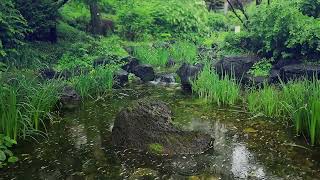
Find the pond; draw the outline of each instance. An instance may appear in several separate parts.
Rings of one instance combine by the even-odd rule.
[[[59,180],[64,179],[72,180],[93,179],[206,179],[214,180],[219,179],[320,179],[319,149],[309,147],[304,144],[303,138],[292,136],[293,129],[286,122],[251,116],[243,111],[241,107],[223,108],[206,105],[203,101],[191,96],[182,94],[177,87],[161,87],[150,85],[135,85],[135,86],[117,90],[112,93],[102,95],[97,98],[85,100],[83,104],[76,110],[62,113],[59,118],[54,118],[52,125],[48,128],[48,138],[38,138],[38,142],[33,141],[20,143],[17,149],[20,161],[14,165],[0,171],[0,179],[16,179],[20,180],[37,179]],[[147,97],[164,101],[168,103],[174,112],[174,123],[184,129],[191,130],[198,130],[209,134],[215,139],[214,150],[201,155],[194,156],[190,155],[171,157],[152,157],[147,153],[139,151],[114,149],[111,145],[110,140],[113,123],[116,114],[121,108],[125,107],[133,101],[143,97]]]

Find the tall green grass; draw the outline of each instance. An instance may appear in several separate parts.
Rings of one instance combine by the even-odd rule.
[[[254,90],[250,90],[247,96],[247,107],[249,111],[255,114],[259,113],[269,117],[287,119],[289,118],[292,119],[297,134],[304,134],[309,137],[312,145],[320,143],[320,81],[315,79],[311,80],[306,79],[299,81],[293,81],[286,83],[281,83],[281,86],[279,87],[272,86],[265,84],[263,89]]]
[[[235,79],[227,75],[226,75],[221,78],[219,76],[214,70],[212,70],[209,64],[206,64],[203,70],[196,79],[192,83],[192,89],[199,97],[204,99],[210,103],[214,103],[220,106],[221,105],[234,105],[240,98],[240,86],[236,81]]]
[[[149,46],[140,46],[135,48],[134,53],[135,57],[137,57],[142,63],[147,64],[158,66],[164,66],[167,62],[170,55],[168,50],[164,48],[157,48]]]
[[[107,90],[108,90],[112,89],[114,82],[114,73],[117,69],[119,67],[110,65],[103,68],[99,68],[92,71],[88,74],[82,74],[79,76],[74,77],[71,81],[76,90],[80,95],[81,97],[85,97],[105,92]]]
[[[19,137],[24,138],[33,134],[41,132],[43,127],[45,129],[45,124],[44,120],[48,118],[50,113],[58,101],[59,97],[60,88],[62,88],[62,83],[58,81],[49,81],[41,83],[35,79],[30,79],[25,76],[21,75],[17,75],[17,77],[10,79],[8,83],[2,82],[3,84],[0,88],[0,134],[4,134],[9,137],[15,140]]]
[[[281,116],[282,111],[281,111],[279,99],[280,97],[280,93],[276,87],[265,84],[263,89],[253,89],[249,90],[247,97],[248,106],[248,110],[253,113],[257,113],[255,114],[261,113],[269,117],[276,117]]]
[[[5,85],[0,87],[0,126],[1,124],[0,130],[0,134],[3,134],[16,140],[17,138],[18,131],[19,127],[19,122],[18,122],[21,118],[21,114],[19,109],[19,105],[17,101],[17,92],[16,88]]]
[[[171,53],[172,58],[179,62],[187,62],[191,64],[193,64],[198,61],[198,50],[197,46],[194,43],[186,41],[178,41],[172,45],[171,51],[170,55]]]
[[[179,41],[169,46],[171,47],[154,47],[149,45],[139,46],[135,48],[134,52],[134,56],[138,58],[142,63],[149,64],[157,66],[165,66],[168,61],[169,57],[173,58],[176,62],[186,62],[192,64],[196,63],[198,60],[198,51],[197,46],[193,43],[185,41]]]

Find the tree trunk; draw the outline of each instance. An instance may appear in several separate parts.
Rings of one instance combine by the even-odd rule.
[[[93,34],[98,35],[102,33],[101,26],[101,17],[100,15],[97,1],[91,1],[89,5],[90,7],[91,20],[90,25],[91,26],[90,29]]]

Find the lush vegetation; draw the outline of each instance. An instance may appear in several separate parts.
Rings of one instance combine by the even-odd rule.
[[[223,106],[244,105],[245,109],[256,116],[260,115],[292,121],[297,134],[304,134],[309,137],[312,144],[320,144],[320,82],[315,78],[311,80],[294,81],[277,85],[270,85],[266,83],[257,88],[242,87],[238,79],[232,74],[220,76],[212,67],[212,63],[226,56],[252,54],[259,55],[263,60],[253,65],[249,73],[253,76],[268,76],[273,64],[283,59],[300,59],[308,63],[317,64],[320,56],[320,0],[284,0],[262,1],[259,5],[247,2],[243,8],[237,6],[232,10],[225,13],[221,12],[222,1],[186,0],[81,0],[47,0],[43,1],[23,0],[5,0],[0,2],[0,163],[0,167],[17,160],[9,149],[18,141],[27,138],[34,138],[38,135],[44,135],[52,113],[56,108],[65,85],[73,87],[82,98],[95,97],[113,89],[115,74],[123,64],[122,59],[130,55],[136,57],[142,64],[149,64],[161,71],[165,69],[169,59],[174,60],[176,64],[170,70],[175,70],[183,63],[205,63],[204,69],[192,83],[193,93],[212,105]],[[41,73],[48,68],[56,73],[54,78],[44,78]],[[162,151],[160,144],[153,144],[149,147],[156,152]],[[95,68],[95,62],[102,60],[104,64]],[[235,26],[239,26],[240,32],[234,33]],[[210,50],[204,54],[200,49]]]

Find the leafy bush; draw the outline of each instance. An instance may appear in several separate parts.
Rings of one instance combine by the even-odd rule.
[[[102,38],[91,39],[87,41],[83,42],[79,42],[72,45],[69,50],[64,53],[62,57],[59,61],[57,65],[57,69],[62,70],[68,70],[77,68],[80,69],[91,69],[93,61],[98,58],[105,58],[110,60],[110,63],[117,62],[119,59],[128,55],[126,51],[122,47],[120,43],[120,39],[115,36],[107,38],[100,37]]]
[[[85,3],[80,1],[77,1],[73,0],[75,1],[70,1],[62,7],[59,11],[62,17],[62,20],[75,27],[82,30],[86,30],[86,26],[89,24],[90,18],[90,13],[89,9]]]
[[[7,136],[5,136],[2,134],[0,134],[0,169],[7,165],[7,163],[14,163],[18,161],[18,158],[15,156],[14,156],[12,151],[8,149],[12,148],[13,144],[14,145],[18,143],[16,141],[12,139]]]
[[[28,26],[32,29],[31,33],[28,34],[28,38],[32,40],[41,40],[54,42],[57,40],[56,33],[56,25],[58,14],[58,9],[63,5],[63,1],[47,0],[15,0],[15,3],[17,8],[21,13],[28,23]]]
[[[173,35],[190,39],[195,39],[195,33],[197,36],[202,35],[207,31],[207,18],[208,12],[203,1],[198,0],[194,1],[190,0],[177,1],[173,0],[166,1],[164,4],[163,1],[157,0],[145,1],[147,0],[137,1],[130,0],[125,2],[121,1],[122,5],[117,13],[119,21],[119,31],[121,35],[131,40],[136,39],[140,37],[144,34],[157,34],[168,33]]]
[[[270,73],[271,67],[272,69],[272,65],[270,61],[271,60],[265,59],[264,59],[260,61],[256,63],[255,63],[249,71],[249,75],[250,74],[257,77],[258,76],[268,76]]]
[[[251,47],[257,52],[267,57],[283,58],[294,57],[316,57],[320,55],[320,21],[302,14],[292,1],[272,1],[271,5],[264,4],[260,5],[251,12],[250,17],[249,29],[250,33],[248,35],[252,42],[254,42]]]
[[[15,7],[11,0],[0,1],[0,32],[0,58],[6,56],[8,52],[12,52],[16,53],[16,47],[17,45],[21,45],[26,33],[28,32],[26,20],[22,17],[20,13]]]
[[[320,18],[320,0],[298,0],[298,6],[302,12],[304,14],[309,16],[313,16],[315,18]]]

